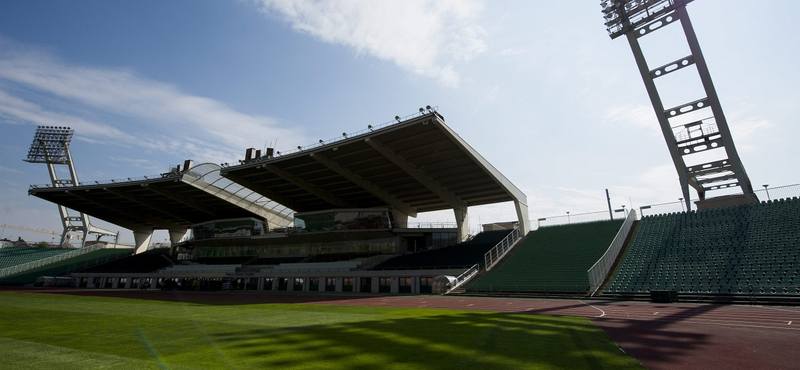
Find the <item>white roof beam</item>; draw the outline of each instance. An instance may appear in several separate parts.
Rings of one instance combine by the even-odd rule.
[[[431,176],[420,170],[414,165],[401,156],[396,153],[374,138],[366,138],[365,142],[404,171],[437,196],[442,199],[448,204],[455,209],[462,209],[467,207],[467,204],[459,197],[442,184],[434,180]]]
[[[333,205],[342,208],[355,208],[353,205],[334,195],[301,178],[270,164],[264,164],[263,168],[286,180]]]
[[[343,177],[354,183],[393,207],[409,216],[413,217],[417,217],[417,210],[404,202],[385,190],[377,186],[350,170],[344,167],[319,153],[311,153],[310,156],[317,161]]]

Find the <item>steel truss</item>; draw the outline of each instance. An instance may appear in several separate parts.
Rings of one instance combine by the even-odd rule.
[[[738,194],[743,202],[757,201],[751,184],[737,152],[725,117],[685,6],[693,0],[602,0],[601,4],[608,32],[612,39],[625,35],[628,40],[679,177],[686,208],[691,209],[689,187],[694,188],[700,201],[705,201],[710,191],[718,195]],[[649,68],[638,40],[674,22],[680,22],[690,50],[689,55],[653,69]],[[669,78],[675,72],[691,66],[695,67],[706,96],[673,107],[665,108],[655,82],[656,79]]]
[[[74,133],[73,129],[67,127],[39,126],[36,132],[27,157],[24,161],[31,163],[43,163],[47,165],[52,187],[67,187],[79,185],[77,176],[69,148]],[[64,206],[58,205],[59,212],[63,227],[63,231],[59,245],[63,246],[70,238],[70,232],[79,232],[83,235],[81,247],[85,245],[88,234],[95,234],[98,240],[103,236],[111,236],[118,237],[118,233],[113,232],[91,225],[88,215],[71,210]],[[59,177],[55,165],[65,165],[70,173],[68,178]]]

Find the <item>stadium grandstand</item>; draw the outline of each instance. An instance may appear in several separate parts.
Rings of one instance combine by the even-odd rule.
[[[29,194],[133,230],[135,239],[134,255],[115,262],[71,272],[81,286],[122,288],[141,287],[164,287],[176,281],[227,281],[234,289],[418,293],[430,292],[435,276],[457,276],[469,269],[479,269],[484,262],[484,254],[514,229],[517,239],[529,231],[526,196],[446,125],[443,116],[430,106],[419,113],[337,139],[285,153],[247,149],[239,165],[225,165],[184,163],[156,176],[45,186],[32,186]],[[468,209],[472,206],[512,202],[519,219],[476,235],[468,235]],[[451,224],[409,223],[418,213],[451,209],[456,222]],[[147,252],[154,229],[167,229],[172,243],[169,251]]]
[[[138,234],[151,234],[155,227],[166,227],[174,241],[171,247],[151,250],[139,238],[135,248],[103,249],[53,263],[0,278],[3,283],[30,283],[40,275],[74,277],[76,286],[88,288],[245,289],[260,291],[415,294],[440,293],[503,296],[553,296],[622,299],[651,299],[651,292],[674,291],[682,298],[724,301],[800,297],[797,284],[800,204],[791,186],[776,200],[643,216],[633,210],[616,210],[626,217],[614,220],[612,212],[538,219],[536,231],[526,218],[502,224],[485,225],[486,231],[468,236],[455,224],[412,224],[407,220],[419,212],[449,208],[458,216],[469,205],[511,201],[524,213],[525,197],[446,126],[440,113],[432,111],[288,154],[247,152],[239,165],[183,164],[156,176],[79,184],[68,187],[31,186],[31,194],[111,222],[120,221]],[[36,252],[57,256],[87,249],[2,248],[4,269],[42,259]],[[413,154],[420,147],[451,153],[447,158]],[[659,208],[656,204],[639,209],[651,213]]]
[[[248,289],[260,291],[416,294],[431,293],[518,296],[554,296],[614,299],[694,300],[796,302],[800,295],[799,264],[800,238],[800,204],[798,186],[785,187],[785,195],[774,197],[754,191],[735,147],[684,6],[692,0],[603,2],[603,12],[610,37],[627,36],[676,169],[682,192],[681,211],[653,214],[660,205],[618,210],[624,217],[617,219],[609,203],[609,215],[586,221],[567,213],[565,223],[540,217],[536,231],[529,222],[527,196],[445,124],[444,116],[428,105],[416,114],[284,153],[267,148],[264,153],[249,147],[237,165],[186,162],[156,176],[89,182],[69,181],[30,187],[29,194],[134,231],[135,246],[127,249],[101,248],[84,252],[3,249],[0,283],[32,282],[36,274],[63,275],[75,278],[76,284],[85,288]],[[692,54],[653,70],[648,67],[637,40],[673,22],[681,22]],[[707,96],[675,107],[664,107],[654,80],[694,64]],[[499,203],[512,204],[518,219],[486,226],[484,232],[469,236],[469,207]],[[415,224],[409,221],[423,212],[452,211],[454,224]],[[148,250],[155,229],[169,231],[170,249]]]

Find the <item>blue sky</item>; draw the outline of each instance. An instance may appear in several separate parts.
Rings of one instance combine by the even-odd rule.
[[[77,130],[71,151],[81,180],[104,180],[156,174],[186,159],[202,162],[236,162],[248,147],[275,146],[282,151],[353,132],[409,114],[426,105],[437,106],[452,128],[528,195],[531,218],[606,210],[604,189],[609,188],[615,208],[676,201],[681,196],[677,177],[626,40],[608,38],[597,1],[324,1],[298,0],[208,1],[4,1],[0,2],[0,131],[0,223],[55,230],[61,227],[54,204],[27,195],[28,185],[49,182],[45,166],[23,162],[37,125],[69,126]],[[755,187],[795,184],[798,153],[799,49],[800,30],[794,18],[800,11],[798,1],[697,0],[688,8],[744,165]],[[666,29],[642,39],[648,57],[669,61],[685,55],[668,55],[682,46],[677,33]],[[516,219],[512,205],[500,205],[471,208],[471,225]],[[6,230],[3,236],[47,241],[46,235]],[[454,217],[448,212],[422,215],[421,220],[448,221]],[[691,82],[670,87],[675,94],[691,94]],[[98,221],[98,225],[115,230],[120,228]],[[123,228],[123,240],[133,239]]]

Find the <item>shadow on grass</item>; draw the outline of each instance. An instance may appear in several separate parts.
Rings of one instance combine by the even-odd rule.
[[[366,369],[384,368],[441,369],[475,368],[486,369],[531,369],[550,368],[573,369],[610,369],[641,368],[634,359],[623,354],[604,334],[585,319],[521,314],[451,311],[432,312],[428,310],[410,309],[402,312],[406,317],[279,329],[253,329],[222,331],[210,334],[211,340],[226,353],[263,368]]]

